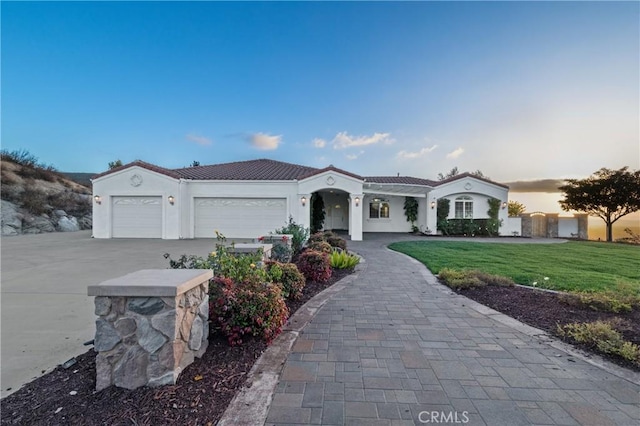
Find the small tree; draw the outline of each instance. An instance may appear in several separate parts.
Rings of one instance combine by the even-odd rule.
[[[415,224],[418,214],[418,201],[413,197],[405,197],[404,208],[405,214],[407,221],[411,223],[412,232],[417,232],[418,228]]]
[[[190,167],[195,167],[200,166],[200,162],[196,160],[195,160],[191,163]]]
[[[322,197],[320,194],[314,193],[311,200],[312,204],[311,232],[315,233],[322,230],[325,218],[324,202]]]
[[[520,202],[516,201],[509,200],[508,203],[508,216],[511,217],[516,217],[522,214],[526,211],[526,206]]]
[[[499,228],[501,224],[499,217],[499,213],[501,202],[499,199],[493,198],[488,199],[489,208],[487,212],[489,218],[487,222],[487,231],[490,236],[498,235],[499,231]]]
[[[108,163],[108,166],[109,170],[119,167],[121,167],[123,164],[121,160],[119,159],[116,160]]]
[[[455,167],[453,167],[447,174],[439,173],[438,176],[438,180],[444,180],[455,176],[459,174],[459,171],[457,166]]]
[[[437,202],[437,209],[436,213],[437,219],[437,229],[442,231],[445,235],[449,235],[450,228],[448,218],[450,207],[450,200],[446,198],[440,198]]]
[[[565,185],[559,187],[560,191],[564,192],[564,199],[559,202],[562,209],[566,211],[573,210],[582,211],[592,216],[600,217],[606,223],[607,241],[612,242],[612,226],[620,218],[633,212],[640,210],[640,171],[629,171],[627,166],[617,170],[602,168],[585,179],[567,179]]]

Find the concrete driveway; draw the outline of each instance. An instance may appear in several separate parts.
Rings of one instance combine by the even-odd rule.
[[[88,349],[83,343],[92,339],[95,332],[93,298],[87,296],[87,286],[142,269],[168,268],[168,262],[162,255],[168,252],[175,258],[182,254],[205,255],[214,249],[215,239],[181,240],[158,240],[136,239],[100,240],[92,239],[90,230],[70,233],[58,233],[2,237],[1,264],[1,356],[0,361],[2,398],[34,378]]]

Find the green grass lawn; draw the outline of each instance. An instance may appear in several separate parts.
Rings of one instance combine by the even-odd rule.
[[[531,285],[535,284],[539,287],[569,291],[592,291],[615,290],[618,284],[640,293],[640,247],[631,245],[589,242],[570,242],[555,244],[529,244],[483,243],[455,241],[415,241],[390,244],[390,248],[415,258],[424,264],[436,275],[442,268],[463,269],[476,269],[492,274],[510,277],[518,284]]]

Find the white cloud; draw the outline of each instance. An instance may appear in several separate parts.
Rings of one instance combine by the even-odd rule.
[[[339,132],[331,142],[335,150],[336,149],[345,149],[350,147],[365,146],[380,143],[390,144],[396,141],[390,137],[390,133],[379,133],[377,132],[370,136],[362,135],[364,136],[354,136],[350,135],[346,132]]]
[[[312,142],[315,148],[324,148],[326,145],[326,140],[319,138],[315,138]]]
[[[257,133],[250,135],[249,140],[253,147],[260,150],[276,150],[282,141],[282,135],[274,136],[262,133]]]
[[[410,152],[405,150],[401,150],[401,151],[397,153],[396,158],[403,159],[412,159],[421,158],[425,156],[434,150],[438,147],[438,145],[434,145],[430,147],[425,147],[416,152]]]
[[[206,146],[211,145],[212,143],[211,139],[208,138],[203,136],[191,133],[190,133],[186,135],[186,139],[199,145]]]
[[[464,152],[465,150],[461,147],[458,148],[451,152],[446,155],[446,158],[451,159],[456,159],[460,157]]]
[[[347,154],[345,157],[349,160],[355,160],[365,152],[366,151],[361,150],[359,153],[355,154]]]

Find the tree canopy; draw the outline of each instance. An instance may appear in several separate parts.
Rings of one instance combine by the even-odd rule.
[[[121,166],[123,165],[122,161],[119,159],[116,160],[108,163],[108,167],[110,170]]]
[[[600,217],[606,223],[607,241],[612,241],[612,226],[621,217],[640,210],[640,170],[630,171],[627,166],[617,170],[602,168],[585,179],[567,179],[565,185],[560,186],[559,190],[564,192],[564,199],[559,202],[562,209],[566,211],[572,210],[581,211],[593,216]]]
[[[456,176],[460,173],[458,168],[457,166],[452,168],[447,174],[439,173],[437,177],[440,181]],[[484,175],[482,171],[478,169],[479,170],[473,171],[475,172],[470,172],[470,174],[481,178],[489,179],[489,177]]]
[[[516,217],[525,212],[526,210],[526,206],[518,201],[510,200],[508,202],[508,216],[511,217]]]

